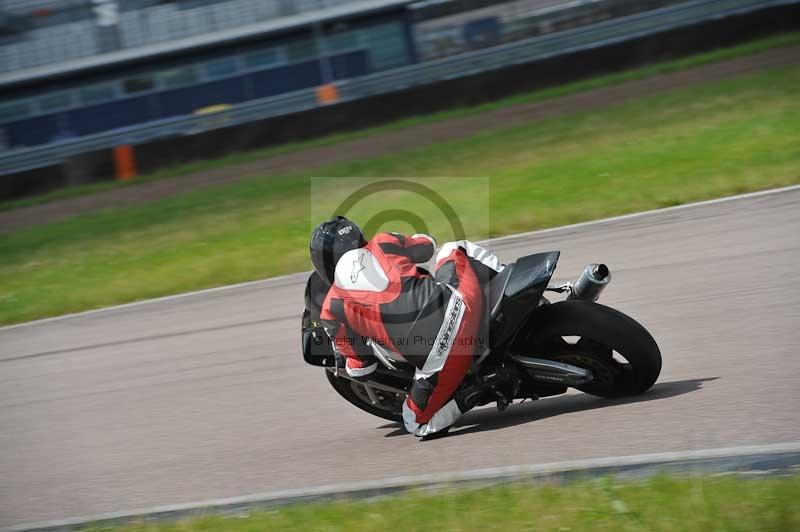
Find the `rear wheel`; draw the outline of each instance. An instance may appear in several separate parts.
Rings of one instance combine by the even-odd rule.
[[[647,330],[635,320],[616,310],[600,304],[583,301],[566,301],[540,307],[532,314],[530,323],[533,330],[524,339],[516,341],[513,353],[558,361],[591,370],[593,377],[592,381],[577,388],[583,392],[602,397],[617,397],[635,395],[645,392],[655,383],[660,373],[662,361],[658,346]]]
[[[325,370],[326,376],[331,385],[342,397],[355,406],[375,416],[391,421],[402,422],[402,404],[405,399],[405,395],[372,388],[373,395],[376,400],[374,405],[364,384],[348,379],[336,376],[330,371]]]

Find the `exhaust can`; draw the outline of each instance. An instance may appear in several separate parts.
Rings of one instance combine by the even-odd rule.
[[[604,264],[589,264],[574,284],[570,294],[567,299],[572,300],[576,299],[594,302],[598,299],[601,293],[611,280],[611,274],[609,268]]]

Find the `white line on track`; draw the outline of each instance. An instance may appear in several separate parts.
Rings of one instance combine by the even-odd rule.
[[[539,235],[543,235],[609,223],[696,208],[800,190],[800,184],[785,187],[754,192],[685,204],[676,206],[633,213],[557,227],[538,230],[490,239],[481,243],[492,244],[514,239]],[[290,283],[304,280],[310,271],[306,271],[271,278],[205,289],[140,301],[63,315],[22,323],[0,327],[0,332],[23,327],[34,326],[67,319],[90,316],[95,314],[125,309],[162,302],[171,301],[194,296],[248,287],[266,287],[272,284],[277,284],[286,282]]]
[[[346,496],[367,498],[411,488],[433,488],[457,484],[498,482],[540,477],[562,473],[576,472],[589,474],[593,471],[606,474],[610,470],[654,465],[679,464],[690,465],[697,462],[719,459],[764,459],[783,454],[794,455],[800,452],[800,442],[644,454],[482,469],[439,474],[394,477],[375,481],[366,481],[278,491],[148,508],[39,523],[24,524],[0,529],[0,532],[18,532],[40,530],[72,529],[86,524],[107,521],[122,521],[134,519],[170,518],[174,519],[207,512],[241,509],[253,507],[283,504],[302,501]]]

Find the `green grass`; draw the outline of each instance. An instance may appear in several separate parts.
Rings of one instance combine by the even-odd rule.
[[[421,531],[436,530],[455,531],[476,530],[559,532],[563,531],[656,532],[779,532],[800,530],[800,477],[756,479],[743,479],[739,477],[679,478],[661,476],[639,482],[620,482],[608,478],[559,486],[510,485],[470,490],[410,494],[372,502],[354,501],[297,505],[232,517],[208,517],[168,523],[135,524],[117,527],[96,527],[88,530],[111,530],[121,532],[191,532],[224,531],[236,532],[318,530],[333,531]]]
[[[445,176],[435,183],[465,221],[469,237],[476,238],[552,226],[800,182],[800,67],[787,67],[689,89],[684,89],[600,110],[526,124],[406,152],[327,167],[314,173],[329,176],[324,198],[314,204],[315,220],[331,212],[346,191],[336,179],[343,176]],[[7,323],[308,269],[307,242],[311,224],[308,173],[257,177],[230,185],[191,192],[150,204],[104,212],[0,236],[0,322]],[[447,224],[419,197],[398,200],[403,208],[421,214],[438,237],[448,237]],[[482,195],[481,181],[459,179],[455,176],[487,177],[492,190],[486,208],[474,200]],[[364,223],[374,206],[364,201],[351,215]],[[489,229],[482,221],[491,216]]]
[[[237,153],[211,160],[203,160],[179,165],[141,176],[135,180],[122,182],[110,181],[81,186],[67,187],[37,196],[0,202],[0,211],[35,205],[61,199],[94,193],[121,187],[134,186],[143,182],[188,175],[202,171],[244,163],[289,152],[338,143],[348,140],[370,136],[383,132],[396,130],[489,111],[520,104],[537,102],[653,76],[758,53],[772,49],[800,44],[800,31],[772,36],[736,46],[693,55],[685,58],[662,62],[635,69],[592,78],[541,90],[524,93],[481,105],[453,109],[425,115],[414,116],[373,128],[331,135],[308,141],[289,143],[283,145]]]

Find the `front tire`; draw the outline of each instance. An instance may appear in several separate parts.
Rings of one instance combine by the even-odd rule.
[[[402,422],[402,399],[398,396],[391,397],[391,393],[380,391],[375,392],[379,395],[382,403],[378,406],[373,405],[366,396],[366,392],[363,390],[364,385],[352,380],[335,376],[333,372],[326,370],[326,376],[329,382],[339,395],[358,408],[373,415],[389,421]]]
[[[660,351],[655,341],[647,330],[634,319],[612,308],[592,302],[571,300],[540,307],[531,315],[530,322],[531,332],[515,342],[511,352],[517,354],[549,359],[589,369],[594,377],[593,381],[577,387],[581,391],[597,396],[609,398],[641,394],[653,386],[659,376],[662,364]]]

